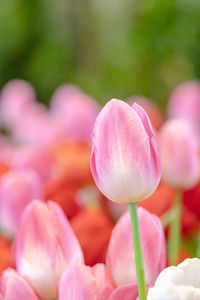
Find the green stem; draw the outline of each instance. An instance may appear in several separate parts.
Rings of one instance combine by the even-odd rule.
[[[160,218],[162,224],[165,229],[170,223],[171,223],[175,216],[174,215],[174,210],[170,210],[170,209],[166,211]]]
[[[172,218],[170,226],[169,238],[168,242],[169,258],[169,264],[172,265],[176,265],[178,261],[178,257],[181,241],[181,219],[180,221],[181,215],[181,210],[182,194],[180,189],[176,189],[174,202],[173,206],[171,210]]]
[[[139,224],[137,210],[137,202],[135,202],[129,204],[129,208],[131,220],[132,228],[133,239],[134,249],[136,268],[137,278],[138,288],[139,300],[146,300],[147,296],[144,267],[142,249],[141,241],[140,237]]]

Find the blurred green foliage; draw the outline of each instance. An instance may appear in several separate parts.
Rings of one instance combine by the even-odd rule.
[[[139,94],[149,97],[159,103],[163,107],[172,88],[181,81],[194,78],[200,78],[200,0],[128,0],[124,1],[118,0],[45,0],[7,0],[1,2],[0,19],[0,87],[12,78],[22,78],[31,82],[35,87],[40,101],[48,102],[52,93],[57,86],[65,82],[75,83],[103,103],[110,99],[115,97],[123,99],[133,94]]]

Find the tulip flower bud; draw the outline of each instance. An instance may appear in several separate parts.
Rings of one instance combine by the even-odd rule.
[[[167,110],[168,116],[171,118],[180,118],[188,121],[199,134],[200,124],[200,82],[198,81],[186,81],[177,86],[172,93],[169,100]]]
[[[53,117],[61,123],[65,130],[66,137],[70,138],[74,140],[86,140],[90,139],[91,134],[97,114],[99,113],[100,107],[96,101],[91,97],[83,92],[75,86],[71,85],[61,85],[54,93],[51,102],[51,110]]]
[[[0,278],[0,300],[39,300],[39,299],[34,292],[29,284],[13,269],[6,269],[2,274]]]
[[[185,300],[189,299],[194,300],[200,300],[200,283],[199,279],[200,269],[200,261],[197,257],[192,259],[187,259],[176,267],[174,266],[169,267],[163,270],[158,277],[153,288],[150,288],[148,293],[147,300]]]
[[[199,165],[198,144],[194,133],[192,129],[189,124],[185,121],[180,119],[173,119],[166,122],[164,126],[161,129],[159,138],[162,163],[163,180],[167,183],[175,187],[188,189],[194,186],[198,182],[199,176]]]
[[[27,207],[22,216],[15,241],[15,248],[16,267],[18,272],[27,279],[34,289],[42,299],[51,299],[57,296],[58,290],[58,282],[63,272],[71,262],[83,262],[83,257],[82,252],[77,239],[73,232],[69,223],[61,209],[57,204],[50,202],[46,204],[38,201],[35,201]]]
[[[19,120],[26,111],[28,107],[33,106],[35,105],[36,101],[36,97],[35,92],[31,84],[23,80],[15,79],[10,81],[2,88],[0,107],[1,117],[3,121],[7,126],[14,125],[15,122]]]
[[[44,181],[48,181],[51,176],[51,171],[50,160],[48,157],[47,152],[43,151],[42,147],[34,146],[23,146],[25,147],[21,147],[14,152],[13,155],[12,166],[17,169],[31,169],[37,172],[43,180]]]
[[[53,144],[62,140],[63,138],[63,132],[62,127],[58,123],[53,120],[45,107],[41,103],[40,105],[37,103],[34,108],[30,107],[28,108],[22,118],[21,118],[12,126],[11,131],[14,141],[19,144],[30,144],[38,146],[40,145],[43,147],[51,146]]]
[[[43,183],[38,174],[31,170],[10,170],[3,175],[0,180],[0,226],[4,234],[9,236],[13,236],[16,232],[19,220],[24,209],[30,202],[36,199],[43,199],[44,197]]]
[[[113,284],[106,269],[104,264],[98,264],[92,267],[89,267],[82,264],[71,264],[62,275],[59,286],[59,300],[105,300],[109,299],[110,294],[114,288]]]
[[[105,196],[114,202],[125,203],[135,202],[149,197],[155,190],[160,180],[161,170],[160,157],[156,140],[151,124],[144,110],[139,105],[135,104],[132,107],[123,101],[117,100],[110,100],[104,107],[98,116],[96,120],[93,132],[92,144],[91,167],[94,179],[98,187]]]
[[[127,211],[119,220],[114,229],[111,236],[106,259],[106,265],[108,270],[117,286],[129,284],[137,283],[135,263],[131,226],[131,221],[129,213]],[[146,280],[146,284],[152,286],[154,283],[158,275],[166,266],[166,253],[164,233],[161,223],[158,217],[150,213],[146,210],[140,207],[138,209],[138,214],[140,229],[141,240],[143,252],[145,274]]]

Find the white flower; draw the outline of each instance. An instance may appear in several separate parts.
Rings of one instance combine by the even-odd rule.
[[[174,266],[169,267],[163,270],[158,277],[153,288],[150,288],[148,293],[147,300],[200,300],[200,261],[197,257],[192,259],[187,259],[176,267]]]

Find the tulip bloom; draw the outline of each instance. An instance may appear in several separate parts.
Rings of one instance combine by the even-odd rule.
[[[135,265],[131,227],[131,220],[128,212],[126,212],[120,219],[113,230],[108,248],[106,263],[108,270],[117,286],[121,286],[121,285],[137,283]],[[150,213],[146,210],[142,208],[138,208],[138,214],[143,252],[146,283],[151,286],[153,285],[158,275],[166,266],[166,253],[164,233],[161,223],[158,217]]]
[[[15,249],[16,267],[18,272],[27,279],[34,289],[42,299],[50,299],[57,296],[58,286],[59,279],[66,268],[71,262],[83,262],[83,257],[82,252],[78,242],[64,214],[58,205],[52,202],[46,204],[38,201],[34,201],[25,210],[21,219],[15,242]]]
[[[188,299],[195,300],[200,300],[200,283],[199,279],[200,269],[200,260],[196,258],[191,259],[187,259],[176,267],[172,266],[167,268],[161,272],[157,279],[154,287],[149,289],[147,300],[184,300]]]
[[[41,104],[38,104],[33,107],[29,107],[23,115],[23,118],[19,118],[11,129],[14,141],[18,142],[17,143],[38,145],[45,146],[50,146],[56,142],[63,140],[63,131],[61,125],[56,122],[51,117],[45,107]]]
[[[188,81],[182,83],[175,88],[170,97],[168,104],[167,112],[169,117],[172,118],[180,118],[186,120],[193,126],[195,130],[199,133],[200,125],[200,82],[198,81]]]
[[[23,169],[21,170],[31,169],[37,172],[44,181],[49,181],[47,180],[51,177],[51,173],[50,160],[47,155],[47,153],[43,151],[44,150],[39,147],[29,146],[24,146],[26,147],[21,147],[14,152],[13,155],[12,166],[17,169]]]
[[[20,217],[25,207],[31,202],[36,199],[43,199],[44,197],[43,183],[38,174],[31,170],[10,170],[1,177],[0,182],[0,226],[4,234],[9,236],[13,236],[16,232]]]
[[[100,108],[97,102],[93,98],[88,95],[84,93],[78,88],[72,85],[61,85],[54,93],[51,102],[51,111],[54,118],[60,122],[64,128],[66,137],[70,138],[74,140],[86,140],[90,139],[91,134],[97,114],[99,113]]]
[[[39,299],[34,292],[29,284],[13,269],[8,269],[6,270],[5,270],[0,278],[0,300],[39,300]]]
[[[166,122],[164,126],[161,128],[159,142],[160,140],[160,147],[162,162],[163,179],[166,183],[170,184],[175,187],[179,188],[183,188],[187,189],[192,187],[198,182],[199,176],[199,163],[198,144],[195,135],[190,126],[186,121],[178,119],[174,119]]]
[[[59,300],[107,300],[111,293],[114,288],[113,284],[106,269],[104,264],[98,264],[92,267],[88,267],[82,264],[71,264],[62,275],[59,286]]]
[[[121,203],[129,203],[144,199],[150,196],[155,190],[160,180],[161,172],[161,168],[160,157],[156,140],[155,135],[149,120],[145,112],[139,105],[135,104],[132,107],[123,101],[117,100],[110,100],[104,107],[98,116],[96,120],[93,132],[92,143],[91,168],[94,179],[98,187],[106,197],[113,201]]]
[[[31,84],[23,80],[15,79],[10,81],[3,87],[0,98],[1,98],[0,105],[0,110],[3,121],[7,126],[12,126],[16,123],[15,122],[22,118],[28,109],[34,107],[36,103],[36,97],[34,89]]]

